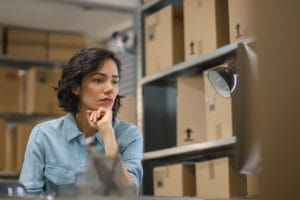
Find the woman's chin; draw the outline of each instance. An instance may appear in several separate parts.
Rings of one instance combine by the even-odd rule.
[[[98,110],[99,108],[112,109],[112,106],[110,105],[100,105],[96,107],[92,109],[92,108],[90,109],[94,110]]]

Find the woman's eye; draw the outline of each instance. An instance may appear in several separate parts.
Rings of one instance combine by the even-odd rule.
[[[104,82],[103,81],[102,79],[93,79],[93,82],[100,83]]]
[[[119,80],[112,80],[113,85],[114,84],[118,84],[119,82]]]

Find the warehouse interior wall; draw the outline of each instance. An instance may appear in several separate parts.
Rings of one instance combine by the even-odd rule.
[[[256,129],[261,138],[262,152],[262,173],[261,175],[262,199],[266,200],[299,199],[299,185],[300,180],[299,171],[300,167],[299,163],[300,139],[299,133],[300,129],[299,117],[300,109],[300,92],[299,88],[300,82],[300,62],[299,58],[300,46],[300,30],[299,26],[300,12],[299,13],[300,3],[298,0],[289,0],[285,1],[275,0],[257,0],[257,47],[259,58],[259,76],[257,94],[257,101],[259,102],[255,110],[256,114]]]

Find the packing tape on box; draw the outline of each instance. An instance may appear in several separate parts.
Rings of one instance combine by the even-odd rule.
[[[222,124],[220,123],[219,122],[216,126],[216,137],[217,139],[221,139],[222,137]]]
[[[197,43],[197,55],[202,55],[204,52],[203,44],[203,40],[199,40]]]

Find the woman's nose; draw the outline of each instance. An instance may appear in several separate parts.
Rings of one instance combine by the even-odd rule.
[[[104,93],[111,92],[113,89],[113,85],[109,80],[105,85],[104,91],[106,92]]]

